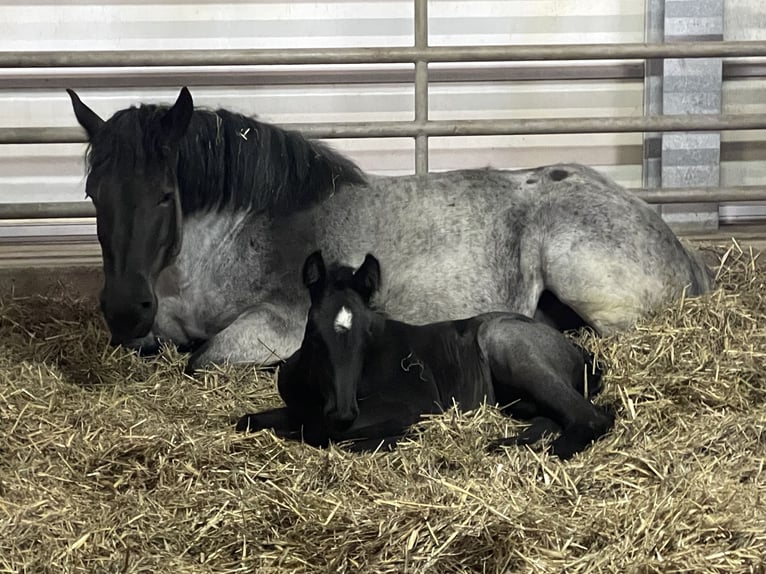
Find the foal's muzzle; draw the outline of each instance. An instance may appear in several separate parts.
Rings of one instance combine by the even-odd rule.
[[[352,408],[341,411],[334,409],[325,412],[325,419],[332,430],[339,431],[344,431],[351,427],[358,417],[358,408],[354,407]]]

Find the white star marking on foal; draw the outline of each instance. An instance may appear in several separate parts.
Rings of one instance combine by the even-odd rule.
[[[335,318],[333,325],[334,329],[337,333],[342,333],[350,331],[352,324],[353,315],[351,311],[343,305]]]

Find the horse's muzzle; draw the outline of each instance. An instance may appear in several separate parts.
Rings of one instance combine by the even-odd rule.
[[[148,341],[142,341],[150,336],[157,311],[157,300],[146,281],[129,281],[125,280],[120,282],[112,281],[110,286],[102,291],[101,298],[101,309],[112,336],[112,344],[137,348]]]

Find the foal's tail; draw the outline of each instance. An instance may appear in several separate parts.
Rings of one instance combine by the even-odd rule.
[[[582,386],[577,390],[584,394],[587,388],[587,397],[592,398],[599,394],[603,388],[602,377],[604,373],[604,366],[602,362],[596,360],[594,354],[579,345],[575,345],[582,353],[584,361],[584,367],[585,375],[582,380]]]

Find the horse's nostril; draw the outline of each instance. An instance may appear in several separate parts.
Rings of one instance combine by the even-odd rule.
[[[140,306],[141,306],[142,309],[147,310],[151,309],[152,305],[152,302],[150,301],[143,301]]]

